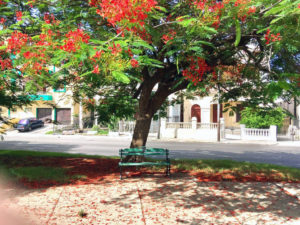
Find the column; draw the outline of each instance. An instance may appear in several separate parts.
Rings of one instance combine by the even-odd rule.
[[[79,129],[82,130],[83,128],[83,111],[82,102],[80,99],[79,110]]]

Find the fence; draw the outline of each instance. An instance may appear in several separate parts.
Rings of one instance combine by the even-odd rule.
[[[262,129],[246,128],[244,124],[242,124],[240,125],[241,131],[241,140],[258,140],[273,141],[277,142],[277,127],[272,125],[269,129]]]
[[[203,141],[215,141],[217,140],[218,132],[218,124],[216,123],[197,123],[197,122],[196,118],[192,118],[192,122],[166,122],[166,119],[162,119],[161,124],[161,128],[160,132],[161,138],[167,138],[188,139],[193,139]],[[221,138],[224,137],[224,120],[221,120],[221,125],[220,129],[221,133]]]
[[[135,121],[119,121],[119,128],[118,130],[119,134],[133,134],[135,126]],[[149,131],[150,134],[157,133],[159,128],[159,122],[156,120],[152,120]]]
[[[120,134],[124,134],[127,133],[132,134],[134,130],[135,125],[135,121],[119,121],[119,128],[118,130]]]
[[[197,129],[217,129],[218,127],[218,123],[197,123]]]
[[[179,128],[190,129],[192,128],[192,124],[187,122],[170,122],[166,123],[166,129],[172,128],[179,129]]]

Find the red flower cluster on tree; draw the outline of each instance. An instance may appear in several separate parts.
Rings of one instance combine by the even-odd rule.
[[[175,35],[176,35],[176,32],[173,30],[171,30],[171,31],[164,35],[162,37],[163,42],[166,44],[171,40],[173,40]]]
[[[131,28],[126,27],[125,29],[128,31],[129,31],[138,36],[142,39],[150,43],[152,42],[152,38],[150,34],[146,32],[146,30],[145,29],[140,27],[135,26]]]
[[[115,45],[115,44],[114,42],[112,47],[110,46],[109,45],[108,49],[111,50],[112,54],[115,55],[116,55],[122,51],[122,49],[120,45],[120,44]]]
[[[45,56],[45,54],[43,53],[39,54],[32,52],[26,51],[28,52],[23,53],[24,58],[28,59],[35,58],[41,58],[39,57],[44,58]]]
[[[220,13],[220,11],[224,8],[224,4],[222,2],[218,2],[215,0],[195,0],[193,4],[195,5],[197,9],[204,10],[208,10],[209,12],[213,12]]]
[[[40,34],[39,38],[41,39],[35,44],[38,46],[48,46],[52,45],[55,49],[55,45],[54,45],[52,40],[55,35],[55,33],[50,29],[48,30],[44,33]]]
[[[8,44],[7,48],[7,52],[12,52],[13,50],[15,55],[15,51],[19,52],[22,47],[26,45],[26,44],[29,39],[27,34],[24,34],[20,32],[16,31],[14,31],[11,36],[11,37],[7,39]]]
[[[60,48],[68,52],[75,52],[82,47],[80,45],[83,43],[88,43],[90,36],[89,35],[84,33],[82,29],[78,29],[74,31],[70,31],[66,34],[67,40],[65,40],[64,39],[65,45],[61,46]]]
[[[44,19],[47,24],[53,24],[58,25],[59,23],[59,21],[57,20],[55,20],[55,16],[52,14],[50,15],[49,13],[45,13],[44,15]]]
[[[98,74],[99,74],[99,65],[95,65],[94,68],[93,73]]]
[[[236,7],[242,5],[246,5],[247,4],[252,0],[236,0],[234,6]]]
[[[103,52],[102,50],[100,51],[96,51],[95,55],[94,56],[94,57],[99,59],[99,57],[100,59]]]
[[[124,51],[129,55],[127,56],[133,57],[133,54],[130,48],[127,48],[129,49]]]
[[[256,12],[256,8],[255,6],[251,6],[248,8],[249,3],[250,5],[251,0],[236,0],[234,5],[235,7],[239,7],[238,14],[238,18],[240,18],[242,22],[245,22],[246,19],[248,15],[249,15]]]
[[[16,13],[17,21],[21,21],[22,19],[22,12],[21,11],[17,11]]]
[[[270,29],[268,29],[267,32],[264,37],[265,37],[266,43],[267,44],[271,43],[270,42],[270,41],[274,42],[279,41],[281,40],[280,33],[275,34],[277,35],[271,34],[270,33]]]
[[[256,7],[255,6],[251,6],[248,10],[248,13],[246,14],[250,15],[251,13],[255,13],[256,11]]]
[[[134,23],[138,24],[142,26],[144,25],[144,21],[147,17],[147,13],[151,11],[153,7],[155,7],[157,3],[156,1],[152,0],[102,0],[101,2],[95,1],[91,1],[90,4],[92,6],[100,6],[100,9],[97,9],[97,14],[105,18],[107,18],[108,22],[115,26],[119,22],[124,21],[124,20],[130,23]]]
[[[25,70],[29,70],[32,72],[36,74],[39,73],[41,74],[42,70],[48,72],[47,66],[46,66],[48,61],[45,55],[45,49],[39,49],[39,53],[27,51],[23,53],[23,57],[27,60],[26,63],[23,64],[21,69],[20,69],[23,73]]]
[[[198,82],[202,81],[202,80],[204,73],[211,72],[213,72],[213,68],[207,65],[207,64],[203,58],[199,57],[196,58],[196,61],[194,58],[190,57],[188,60],[190,64],[189,68],[185,69],[182,73],[186,80],[187,79],[188,79],[194,83],[195,86],[196,84],[197,86]]]
[[[1,18],[0,20],[0,24],[4,24],[6,21],[6,19],[5,18]]]
[[[1,56],[0,55],[0,60],[1,70],[3,70],[3,71],[7,69],[12,69],[12,60],[8,58],[4,59],[3,60]]]
[[[224,8],[224,4],[222,2],[218,2],[215,0],[194,0],[193,3],[193,4],[197,9],[202,11],[203,12],[208,12],[208,14],[203,15],[202,20],[204,22],[207,24],[211,24],[214,28],[218,28],[220,24],[220,17],[222,14],[222,9]]]
[[[132,58],[130,62],[132,67],[135,68],[139,66],[139,64],[137,60],[133,59]]]
[[[151,42],[151,38],[144,28],[145,20],[148,16],[147,14],[158,4],[155,0],[91,0],[89,2],[90,6],[95,7],[99,7],[96,12],[101,16],[106,19],[112,26],[117,27],[118,23],[118,32],[126,30],[135,34],[136,35],[149,42]]]

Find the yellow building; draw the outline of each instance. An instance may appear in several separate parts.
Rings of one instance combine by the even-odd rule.
[[[178,118],[180,115],[180,121],[184,122],[191,122],[193,117],[197,117],[197,122],[206,123],[217,123],[218,115],[217,117],[218,107],[217,102],[213,100],[213,95],[209,96],[203,97],[196,97],[193,99],[184,99],[183,106],[177,105],[170,107],[168,114],[170,122],[179,122]],[[241,118],[241,112],[242,108],[241,106],[241,102],[230,102],[229,104],[237,109],[235,112],[233,110],[229,110],[226,112],[222,112],[225,107],[225,103],[220,105],[220,118],[223,118],[225,123],[225,127],[239,127],[239,122]]]
[[[81,104],[74,101],[73,98],[73,94],[71,90],[65,87],[62,89],[57,90],[48,88],[47,91],[38,93],[39,94],[30,96],[32,100],[32,103],[21,108],[19,107],[9,109],[2,107],[0,109],[1,116],[9,118],[20,118],[18,119],[27,118],[35,118],[40,119],[46,122],[49,121],[56,121],[60,124],[79,124],[83,118],[91,117],[91,113],[87,110],[83,108]]]

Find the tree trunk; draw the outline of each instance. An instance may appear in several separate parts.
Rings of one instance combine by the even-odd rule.
[[[152,118],[153,117],[148,114],[149,115],[139,115],[136,121],[136,123],[133,136],[130,147],[131,148],[139,147],[147,145],[146,144],[148,135],[151,123]]]
[[[155,75],[151,76],[147,75],[147,70],[145,70],[144,81],[139,89],[138,88],[140,94],[137,94],[136,97],[139,96],[139,104],[138,115],[136,119],[136,124],[134,130],[134,132],[130,146],[130,148],[134,148],[144,146],[146,146],[146,144],[153,115],[157,112],[169,95],[178,91],[186,88],[188,84],[188,81],[181,82],[180,80],[171,81],[169,84],[161,83],[160,81],[164,76],[165,72],[159,72]],[[126,157],[126,161],[137,161],[141,157]],[[159,84],[157,89],[154,94],[153,88],[157,83]]]

